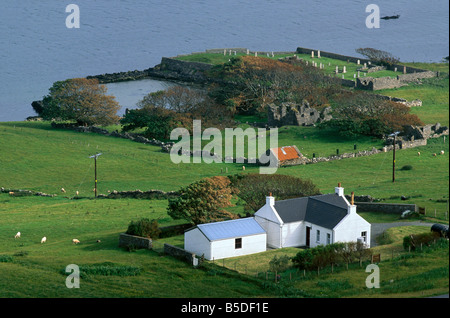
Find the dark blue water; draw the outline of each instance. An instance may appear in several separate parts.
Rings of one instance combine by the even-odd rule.
[[[449,52],[449,4],[447,0],[416,0],[376,1],[382,16],[400,14],[400,20],[381,20],[381,27],[377,29],[366,29],[366,5],[374,2],[359,0],[346,1],[338,0],[319,1],[307,0],[269,0],[265,1],[233,0],[75,0],[68,1],[54,0],[1,0],[0,8],[0,121],[22,120],[28,116],[35,115],[30,105],[33,100],[41,99],[55,81],[84,76],[147,68],[158,64],[162,56],[173,56],[211,48],[234,47],[246,47],[252,50],[269,51],[294,51],[297,46],[301,46],[356,56],[355,49],[361,47],[371,47],[388,51],[404,61],[440,62]],[[149,92],[164,88],[169,84],[152,81],[108,85],[109,92],[115,95],[122,106],[132,108],[135,102]],[[66,29],[66,6],[72,2],[80,7],[80,29]]]

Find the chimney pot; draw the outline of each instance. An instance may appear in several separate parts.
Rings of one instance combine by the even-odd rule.
[[[339,187],[341,187],[341,183],[339,181],[338,186]]]
[[[354,205],[354,192],[351,192],[351,205]]]

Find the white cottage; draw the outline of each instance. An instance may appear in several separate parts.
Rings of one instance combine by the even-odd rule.
[[[344,189],[339,185],[335,189],[335,193],[277,201],[271,196],[266,197],[266,204],[254,214],[254,218],[264,229],[267,233],[267,243],[269,247],[276,248],[305,246],[308,247],[314,247],[318,245],[325,245],[337,242],[363,241],[370,248],[371,225],[356,213],[356,207],[353,201],[353,192],[352,195],[352,203],[348,202],[344,195]]]
[[[266,232],[254,218],[244,218],[240,219],[203,224],[198,225],[185,231],[184,238],[185,245],[184,249],[199,256],[203,255],[208,260],[219,259],[257,253],[265,251],[267,246]]]

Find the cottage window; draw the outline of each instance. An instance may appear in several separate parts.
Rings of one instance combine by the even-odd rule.
[[[327,233],[327,244],[330,244],[331,242],[331,234],[329,233]]]
[[[235,249],[239,249],[242,248],[242,238],[236,238],[235,241]]]
[[[316,235],[316,241],[319,242],[320,242],[320,232],[321,231],[317,230]]]
[[[361,237],[363,237],[365,243],[366,241],[367,243],[367,233],[368,232],[364,231],[362,232],[361,233]]]

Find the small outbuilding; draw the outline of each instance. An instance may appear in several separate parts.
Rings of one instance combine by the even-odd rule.
[[[265,154],[269,156],[270,162],[276,162],[278,167],[282,166],[295,165],[304,164],[305,158],[300,152],[298,148],[294,145],[292,146],[287,146],[276,148],[270,148]]]
[[[205,259],[209,260],[220,259],[251,254],[262,252],[266,251],[267,242],[266,238],[267,234],[258,222],[257,223],[253,217],[197,225],[185,231],[184,236],[184,249],[199,256],[203,255]]]

